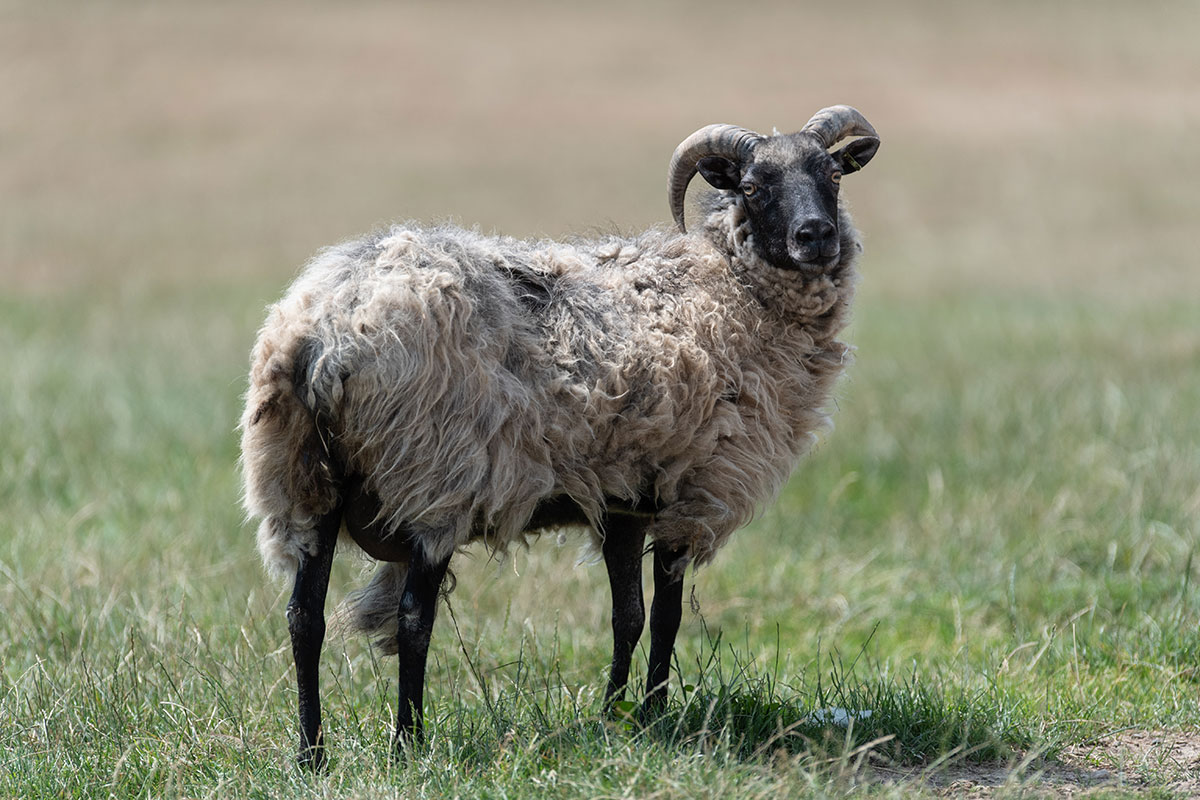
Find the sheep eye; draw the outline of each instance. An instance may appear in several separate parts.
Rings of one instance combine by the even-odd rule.
[[[834,171],[831,175],[831,181],[835,184],[839,184],[843,173],[840,171]]]
[[[751,183],[746,183],[741,186],[741,188],[744,194],[748,197],[752,196],[756,193],[758,188],[755,184]]]

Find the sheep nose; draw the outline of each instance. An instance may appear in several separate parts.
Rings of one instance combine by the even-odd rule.
[[[802,223],[795,231],[795,240],[797,244],[803,247],[815,246],[819,247],[836,235],[836,228],[829,220],[818,218],[810,218]]]

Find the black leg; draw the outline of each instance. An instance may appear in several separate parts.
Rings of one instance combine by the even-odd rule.
[[[436,612],[438,593],[447,570],[450,556],[438,562],[430,562],[419,546],[414,548],[400,600],[398,638],[399,654],[399,696],[394,744],[398,752],[405,742],[421,738],[423,730],[423,689],[427,655]]]
[[[654,575],[655,591],[651,607],[650,622],[651,643],[645,705],[644,709],[647,715],[661,711],[666,701],[671,657],[680,623],[684,581],[683,576],[685,565],[674,574],[670,570],[688,555],[686,548],[671,549],[656,542],[654,546]]]
[[[643,630],[645,615],[642,588],[642,561],[645,535],[641,523],[620,524],[610,519],[606,529],[602,550],[610,582],[612,601],[613,654],[609,680],[605,695],[605,702],[608,707],[622,695],[627,682],[633,650]]]
[[[324,609],[332,561],[342,513],[340,506],[318,521],[316,552],[301,559],[297,572],[293,592],[287,607],[287,616],[297,677],[300,732],[301,739],[299,761],[302,766],[321,769],[325,762],[319,691],[319,660],[325,632]]]

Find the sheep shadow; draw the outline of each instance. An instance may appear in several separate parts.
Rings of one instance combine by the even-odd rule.
[[[619,725],[660,745],[683,750],[722,751],[741,761],[800,756],[821,763],[848,765],[865,761],[897,767],[948,762],[989,763],[1011,761],[1032,748],[1045,755],[1050,750],[1036,747],[1035,722],[1024,713],[1019,700],[995,685],[983,690],[967,689],[940,675],[921,675],[914,666],[911,673],[900,676],[865,656],[870,639],[852,659],[844,659],[836,649],[817,659],[795,685],[742,660],[732,647],[722,648],[719,633],[705,644],[707,657],[694,684],[678,679],[669,704],[659,714],[630,713],[631,703],[617,709]],[[676,679],[683,674],[676,664]]]

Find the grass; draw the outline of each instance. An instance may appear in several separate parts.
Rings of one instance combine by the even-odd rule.
[[[1176,368],[1182,355],[1117,338],[1113,331],[1139,330],[1146,343],[1167,340],[1194,309],[1183,303],[1156,309],[961,300],[950,309],[862,307],[854,334],[861,354],[841,397],[837,431],[803,467],[780,501],[693,582],[700,614],[685,614],[669,711],[648,729],[603,720],[598,701],[609,647],[603,570],[575,566],[576,550],[543,543],[500,564],[477,553],[460,560],[453,610],[439,621],[430,673],[430,746],[409,770],[396,771],[386,758],[395,686],[392,669],[357,641],[334,641],[326,652],[326,714],[335,767],[318,783],[293,773],[293,690],[280,590],[262,579],[237,504],[235,431],[243,351],[258,312],[200,292],[183,301],[135,296],[88,307],[75,296],[5,307],[3,373],[16,376],[0,429],[4,508],[1,718],[5,769],[0,794],[196,796],[240,787],[248,793],[510,795],[552,776],[559,796],[651,793],[832,791],[867,766],[1020,760],[1029,751],[1053,759],[1066,744],[1091,741],[1124,727],[1194,729],[1198,638],[1193,556],[1200,420],[1171,411],[1200,401],[1200,375]],[[813,711],[832,707],[873,712],[848,730],[812,722]],[[359,582],[360,563],[342,559],[334,597]],[[144,312],[134,329],[112,324],[125,303]],[[960,334],[950,341],[921,322],[935,314]],[[220,317],[200,340],[177,335]],[[993,339],[999,320],[1011,331],[1008,344]],[[1053,310],[1053,332],[1039,324]]]
[[[1200,159],[1180,143],[1196,120],[1185,76],[1196,73],[1193,7],[1162,2],[1153,16],[1119,7],[1014,5],[987,13],[929,1],[905,13],[868,3],[857,31],[862,58],[839,61],[834,39],[790,56],[796,11],[769,6],[764,25],[687,17],[675,38],[676,8],[487,12],[473,23],[441,7],[358,4],[344,11],[111,3],[95,8],[7,4],[0,59],[23,77],[0,91],[5,159],[0,181],[0,609],[0,797],[645,797],[908,796],[961,791],[1169,796],[1190,792],[1189,769],[1163,746],[1123,762],[1106,749],[1129,734],[1193,736],[1199,727],[1200,311],[1194,241]],[[396,668],[357,640],[328,642],[322,667],[331,772],[315,778],[293,768],[295,698],[281,588],[263,578],[238,501],[236,426],[249,346],[267,304],[310,251],[388,218],[459,216],[522,235],[581,230],[594,221],[635,228],[664,218],[659,177],[678,137],[716,118],[764,127],[842,100],[858,104],[884,133],[884,150],[848,190],[869,243],[852,338],[859,356],[837,397],[836,427],[771,508],[689,583],[696,611],[685,612],[667,712],[646,726],[598,712],[610,645],[604,570],[579,564],[577,547],[545,541],[500,561],[476,550],[456,560],[457,587],[435,628],[427,696],[430,741],[402,768],[388,757]],[[744,58],[697,86],[694,52],[722,34],[762,42],[762,59]],[[339,558],[331,603],[362,581],[363,562]],[[1081,747],[1093,768],[1121,766],[1116,784],[1094,787],[1077,771]],[[781,68],[824,61],[841,65],[802,87]],[[530,24],[548,41],[545,51],[513,52]],[[833,707],[860,713],[848,729],[821,721]],[[454,102],[434,102],[421,92],[432,79]],[[1143,124],[1131,143],[1127,115],[1134,99]],[[527,121],[540,123],[538,152],[529,151]],[[1007,777],[981,783],[997,764]]]

